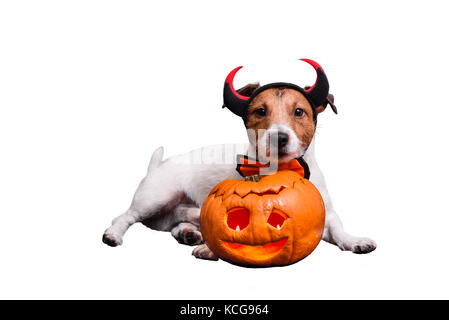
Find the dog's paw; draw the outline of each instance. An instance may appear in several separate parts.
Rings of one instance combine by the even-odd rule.
[[[196,230],[183,230],[179,232],[177,237],[175,237],[179,243],[189,245],[191,246],[200,244],[204,241],[200,232]]]
[[[373,251],[377,248],[377,244],[372,240],[368,238],[349,237],[351,238],[347,239],[344,239],[346,240],[339,243],[338,242],[338,246],[341,250],[348,251],[352,251],[353,253],[360,254],[364,254],[369,253]]]
[[[203,244],[198,246],[193,250],[192,255],[199,259],[212,260],[217,261],[218,259],[218,257],[210,250],[206,244]]]
[[[109,232],[105,232],[103,235],[102,241],[106,244],[112,247],[115,247],[120,245],[124,242],[123,241],[122,237],[119,236]]]
[[[352,252],[358,254],[364,254],[369,253],[373,251],[377,248],[377,244],[372,240],[368,238],[359,238],[353,245],[351,249]]]
[[[194,245],[198,245],[204,242],[201,234],[200,231],[198,231],[197,227],[189,223],[180,223],[178,226],[173,229],[171,233],[172,233],[173,237],[178,241],[178,243],[192,246]]]

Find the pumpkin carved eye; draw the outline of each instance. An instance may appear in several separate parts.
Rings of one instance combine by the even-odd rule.
[[[240,231],[247,227],[249,223],[249,212],[247,209],[243,208],[233,208],[227,213],[226,220],[228,226],[232,229],[236,231]]]
[[[285,214],[277,210],[273,210],[275,211],[272,211],[269,217],[267,222],[272,226],[277,229],[280,230],[284,223],[284,222],[287,218]]]

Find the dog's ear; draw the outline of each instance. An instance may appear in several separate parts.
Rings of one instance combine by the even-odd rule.
[[[244,96],[250,96],[260,87],[259,83],[251,83],[237,90],[238,93]],[[227,106],[223,105],[222,108],[224,108]]]
[[[334,97],[332,94],[328,94],[328,95],[325,102],[321,105],[316,107],[317,114],[323,112],[326,108],[328,104],[332,107],[331,108],[335,114],[339,114],[338,113],[337,109],[334,103]],[[307,90],[311,87],[307,86],[303,89]]]
[[[336,107],[334,103],[334,97],[332,94],[328,94],[328,95],[325,102],[321,105],[316,108],[317,112],[318,113],[319,113],[323,112],[326,108],[328,104],[331,106],[332,111],[336,114],[338,114],[337,108]]]
[[[251,83],[237,90],[238,93],[245,96],[250,96],[260,87],[259,83]]]

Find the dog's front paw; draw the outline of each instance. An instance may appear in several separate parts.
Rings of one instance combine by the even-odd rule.
[[[212,260],[217,261],[218,259],[218,257],[210,250],[206,244],[201,244],[203,245],[200,245],[193,250],[192,255],[199,259]]]
[[[358,254],[364,254],[369,253],[373,251],[377,248],[377,244],[372,240],[368,238],[359,238],[353,245],[351,249],[352,252]]]
[[[372,240],[368,238],[363,238],[353,237],[351,236],[337,244],[340,249],[346,251],[352,251],[353,253],[360,254],[364,254],[369,253],[373,251],[377,248],[377,244]]]
[[[123,242],[123,240],[121,236],[111,233],[106,231],[103,235],[102,241],[106,244],[112,247],[115,247],[121,245]]]

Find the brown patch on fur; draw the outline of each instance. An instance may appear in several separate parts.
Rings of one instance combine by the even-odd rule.
[[[254,98],[249,106],[246,127],[256,130],[256,136],[259,129],[268,129],[270,125],[275,123],[284,124],[291,128],[302,142],[305,149],[311,142],[315,131],[315,124],[313,118],[313,114],[312,107],[305,97],[298,91],[288,88],[271,88],[263,91]],[[296,108],[300,108],[304,110],[303,116],[299,118],[294,116]],[[263,117],[257,115],[256,110],[263,107],[266,111],[266,115]]]

